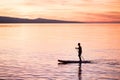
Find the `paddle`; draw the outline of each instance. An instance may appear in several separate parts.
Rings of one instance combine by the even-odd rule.
[[[86,59],[82,56],[81,56],[83,60],[84,62],[85,60]]]

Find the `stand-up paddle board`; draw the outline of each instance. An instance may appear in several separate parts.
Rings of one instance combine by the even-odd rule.
[[[86,61],[88,60],[81,61],[69,60],[58,60],[58,62],[63,63],[91,63],[91,61]]]

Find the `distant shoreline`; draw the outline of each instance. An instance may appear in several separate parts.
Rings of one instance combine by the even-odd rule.
[[[48,19],[40,18],[32,19],[22,18],[8,17],[4,16],[0,16],[0,23],[81,23],[83,22],[75,21],[68,21],[62,20]]]
[[[98,24],[103,23],[101,24],[106,23],[120,23],[120,21],[113,22],[86,22],[72,21],[60,20],[50,19],[40,18],[32,19],[22,18],[8,17],[4,16],[0,16],[0,24],[3,23],[92,23],[90,24],[95,23],[97,24],[98,23]]]

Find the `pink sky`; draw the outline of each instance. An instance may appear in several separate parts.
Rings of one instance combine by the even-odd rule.
[[[120,21],[120,0],[0,0],[0,16],[9,16],[14,17],[31,18],[43,18],[56,19],[67,20],[84,21]]]

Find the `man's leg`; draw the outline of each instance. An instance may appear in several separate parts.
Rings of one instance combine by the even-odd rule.
[[[80,58],[80,62],[82,62],[81,56]]]
[[[79,56],[79,59],[81,63],[82,61],[81,56]]]

